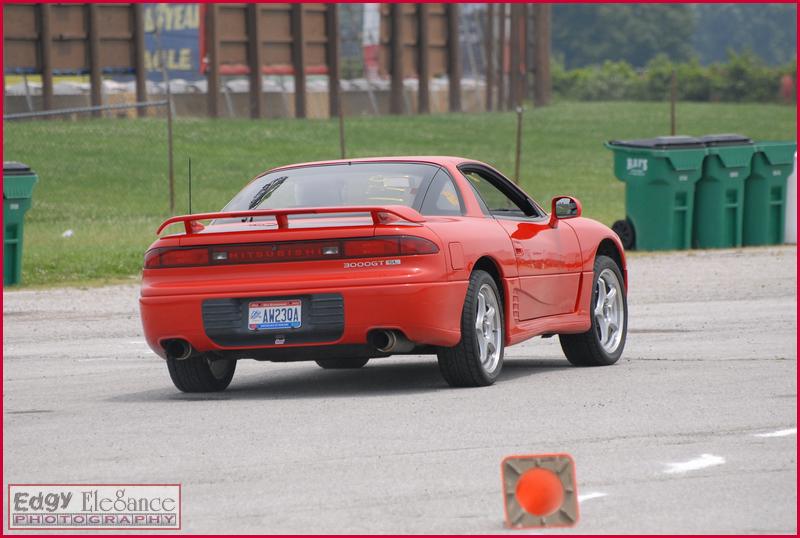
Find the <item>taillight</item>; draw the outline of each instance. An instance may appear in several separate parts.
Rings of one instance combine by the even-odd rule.
[[[208,248],[160,248],[149,250],[145,255],[144,268],[179,267],[187,266],[208,265],[209,261],[209,253]]]
[[[400,255],[399,237],[375,237],[377,238],[354,239],[344,241],[344,257],[348,258],[357,257],[378,257]]]
[[[220,246],[183,248],[158,248],[150,250],[145,254],[145,269],[194,266],[301,261],[333,259],[433,254],[439,251],[437,245],[431,241],[423,238],[410,236],[377,236],[379,237],[318,241],[284,242],[265,244],[224,245]]]
[[[400,242],[400,255],[436,254],[439,250],[435,243],[429,240],[423,238],[410,236],[402,236]]]
[[[431,241],[423,238],[410,236],[395,236],[393,237],[379,237],[360,239],[347,240],[343,241],[344,245],[344,257],[376,257],[406,255],[433,254],[438,252],[438,247]]]

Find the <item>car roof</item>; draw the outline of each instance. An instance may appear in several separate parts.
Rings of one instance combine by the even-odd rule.
[[[477,161],[455,156],[389,156],[385,157],[374,157],[317,161],[293,164],[281,166],[269,169],[258,175],[262,175],[282,170],[310,166],[362,163],[389,162],[408,162],[425,163],[443,166],[457,166],[464,163],[480,163]]]

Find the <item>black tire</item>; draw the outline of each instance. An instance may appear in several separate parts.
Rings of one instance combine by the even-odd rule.
[[[590,310],[591,326],[589,331],[579,334],[560,334],[559,338],[563,352],[570,363],[576,366],[607,366],[616,363],[620,357],[624,348],[626,339],[628,318],[627,307],[627,293],[621,272],[615,261],[608,257],[600,255],[596,257],[592,287],[592,297]],[[595,314],[598,297],[598,280],[601,274],[608,270],[616,276],[621,293],[622,315],[622,326],[619,343],[612,352],[607,351],[602,345],[598,323]]]
[[[182,360],[171,358],[166,359],[170,376],[175,386],[183,392],[191,393],[202,392],[217,392],[226,389],[230,384],[236,370],[236,360],[217,360],[212,362],[205,356],[201,355]]]
[[[613,222],[612,229],[620,239],[621,242],[624,249],[629,250],[635,249],[635,231],[632,222],[626,218],[626,219]]]
[[[368,358],[360,358],[356,359],[348,358],[338,358],[332,359],[316,360],[315,362],[323,369],[356,369],[365,366],[369,360]]]
[[[461,317],[461,341],[455,347],[447,348],[439,348],[437,354],[440,372],[448,384],[454,387],[470,387],[487,386],[493,384],[502,370],[504,347],[504,314],[502,297],[493,278],[486,271],[476,270],[471,274]],[[499,315],[499,326],[495,329],[500,331],[499,348],[499,358],[494,368],[489,371],[482,363],[478,332],[476,328],[476,324],[478,313],[478,295],[485,285],[493,291],[497,303]]]

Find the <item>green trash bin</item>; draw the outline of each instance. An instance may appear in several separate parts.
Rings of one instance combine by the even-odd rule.
[[[784,242],[787,180],[793,169],[793,156],[796,150],[796,142],[759,142],[755,144],[750,175],[745,182],[744,220],[743,227],[743,245],[759,245],[780,244]]]
[[[703,175],[696,187],[694,230],[692,245],[697,248],[714,248],[737,247],[742,245],[744,194],[745,181],[749,175],[754,149],[752,140],[741,135],[731,134],[701,136],[708,153],[703,165]]]
[[[614,152],[614,169],[616,177],[626,184],[626,219],[618,221],[612,227],[620,237],[624,247],[645,250],[671,250],[691,248],[695,183],[700,179],[707,148],[700,139],[686,136],[665,136],[651,139],[624,141],[610,141],[605,146]]]
[[[4,286],[18,284],[21,278],[21,264],[23,245],[24,219],[25,214],[30,207],[33,188],[39,177],[26,165],[16,162],[4,162],[3,174],[4,210],[3,216],[4,224],[4,260],[3,264],[4,276]]]

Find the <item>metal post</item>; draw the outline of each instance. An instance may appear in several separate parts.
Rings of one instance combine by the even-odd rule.
[[[225,82],[222,85],[222,91],[225,101],[227,112],[228,117],[232,118],[236,117],[236,112],[232,100],[230,93],[230,89]]]
[[[520,178],[521,149],[522,137],[523,111],[523,107],[518,105],[516,109],[517,115],[516,149],[515,162],[515,174],[514,178],[515,183],[519,184]]]
[[[99,107],[102,103],[102,72],[100,62],[100,50],[99,27],[98,12],[99,6],[96,4],[88,4],[89,16],[89,39],[90,73],[90,86],[91,104]],[[102,113],[94,111],[93,115],[99,117]]]
[[[27,73],[23,73],[23,80],[25,91],[26,104],[29,112],[33,111],[32,97],[28,79]]]
[[[168,169],[169,199],[169,211],[171,215],[174,214],[175,200],[174,173],[173,133],[173,104],[170,83],[166,65],[167,60],[166,52],[162,49],[160,28],[156,24],[155,31],[155,38],[162,78],[165,88],[167,104],[167,121]]]
[[[42,95],[43,110],[49,110],[53,108],[53,86],[52,63],[52,47],[51,24],[51,8],[49,4],[40,4],[41,29],[40,33],[41,55]]]
[[[487,5],[487,17],[485,39],[486,52],[485,75],[485,98],[486,100],[485,105],[486,111],[493,111],[493,93],[495,82],[494,45],[494,16],[495,6],[491,3]]]
[[[206,45],[208,57],[207,71],[208,93],[208,113],[209,117],[215,118],[219,117],[220,83],[220,77],[219,62],[220,58],[219,49],[219,41],[217,23],[218,5],[211,3],[206,5]]]
[[[339,137],[340,141],[340,153],[341,159],[346,159],[346,145],[345,138],[344,117],[344,113],[342,104],[340,102],[340,106],[338,108]]]
[[[459,4],[447,4],[448,50],[449,108],[450,112],[461,112],[461,60],[459,34]]]
[[[339,7],[337,4],[328,4],[326,14],[327,55],[328,73],[329,117],[339,116],[341,120],[342,113],[341,110],[342,106],[341,99],[340,80],[341,76],[340,57]],[[342,156],[344,159],[344,149],[342,149]]]
[[[249,79],[250,117],[257,119],[263,117],[263,106],[262,91],[263,93],[261,67],[262,63],[261,50],[262,50],[260,33],[259,16],[260,4],[247,4],[247,16]]]
[[[296,3],[291,5],[292,21],[292,57],[294,74],[295,118],[306,118],[306,84],[305,61],[305,42],[303,12],[303,3]]]
[[[174,175],[174,168],[173,161],[174,157],[173,144],[173,131],[172,106],[171,99],[168,97],[167,114],[168,160],[169,201],[169,205],[170,215],[174,214],[175,200]]]
[[[677,78],[676,71],[674,68],[671,75],[670,107],[670,131],[672,136],[676,135],[676,112],[677,90]]]
[[[366,86],[368,98],[374,115],[379,115],[380,111],[377,102],[373,89],[373,82],[369,80],[366,81]]]
[[[192,214],[192,172],[191,157],[189,157],[188,162],[188,214]]]
[[[134,55],[136,96],[137,102],[143,102],[147,101],[146,71],[145,64],[145,43],[144,20],[144,7],[140,4],[133,4],[134,28]],[[137,110],[138,117],[146,117],[147,111],[144,107]]]
[[[390,12],[391,25],[390,48],[391,86],[390,101],[390,112],[393,114],[400,114],[404,113],[403,98],[404,85],[403,80],[403,36],[402,32],[403,24],[402,4],[391,4],[389,8]]]
[[[418,99],[417,112],[421,114],[426,114],[430,112],[430,89],[429,85],[430,81],[429,44],[429,4],[422,3],[418,5],[418,15],[417,19],[418,23],[417,61],[418,81]]]

